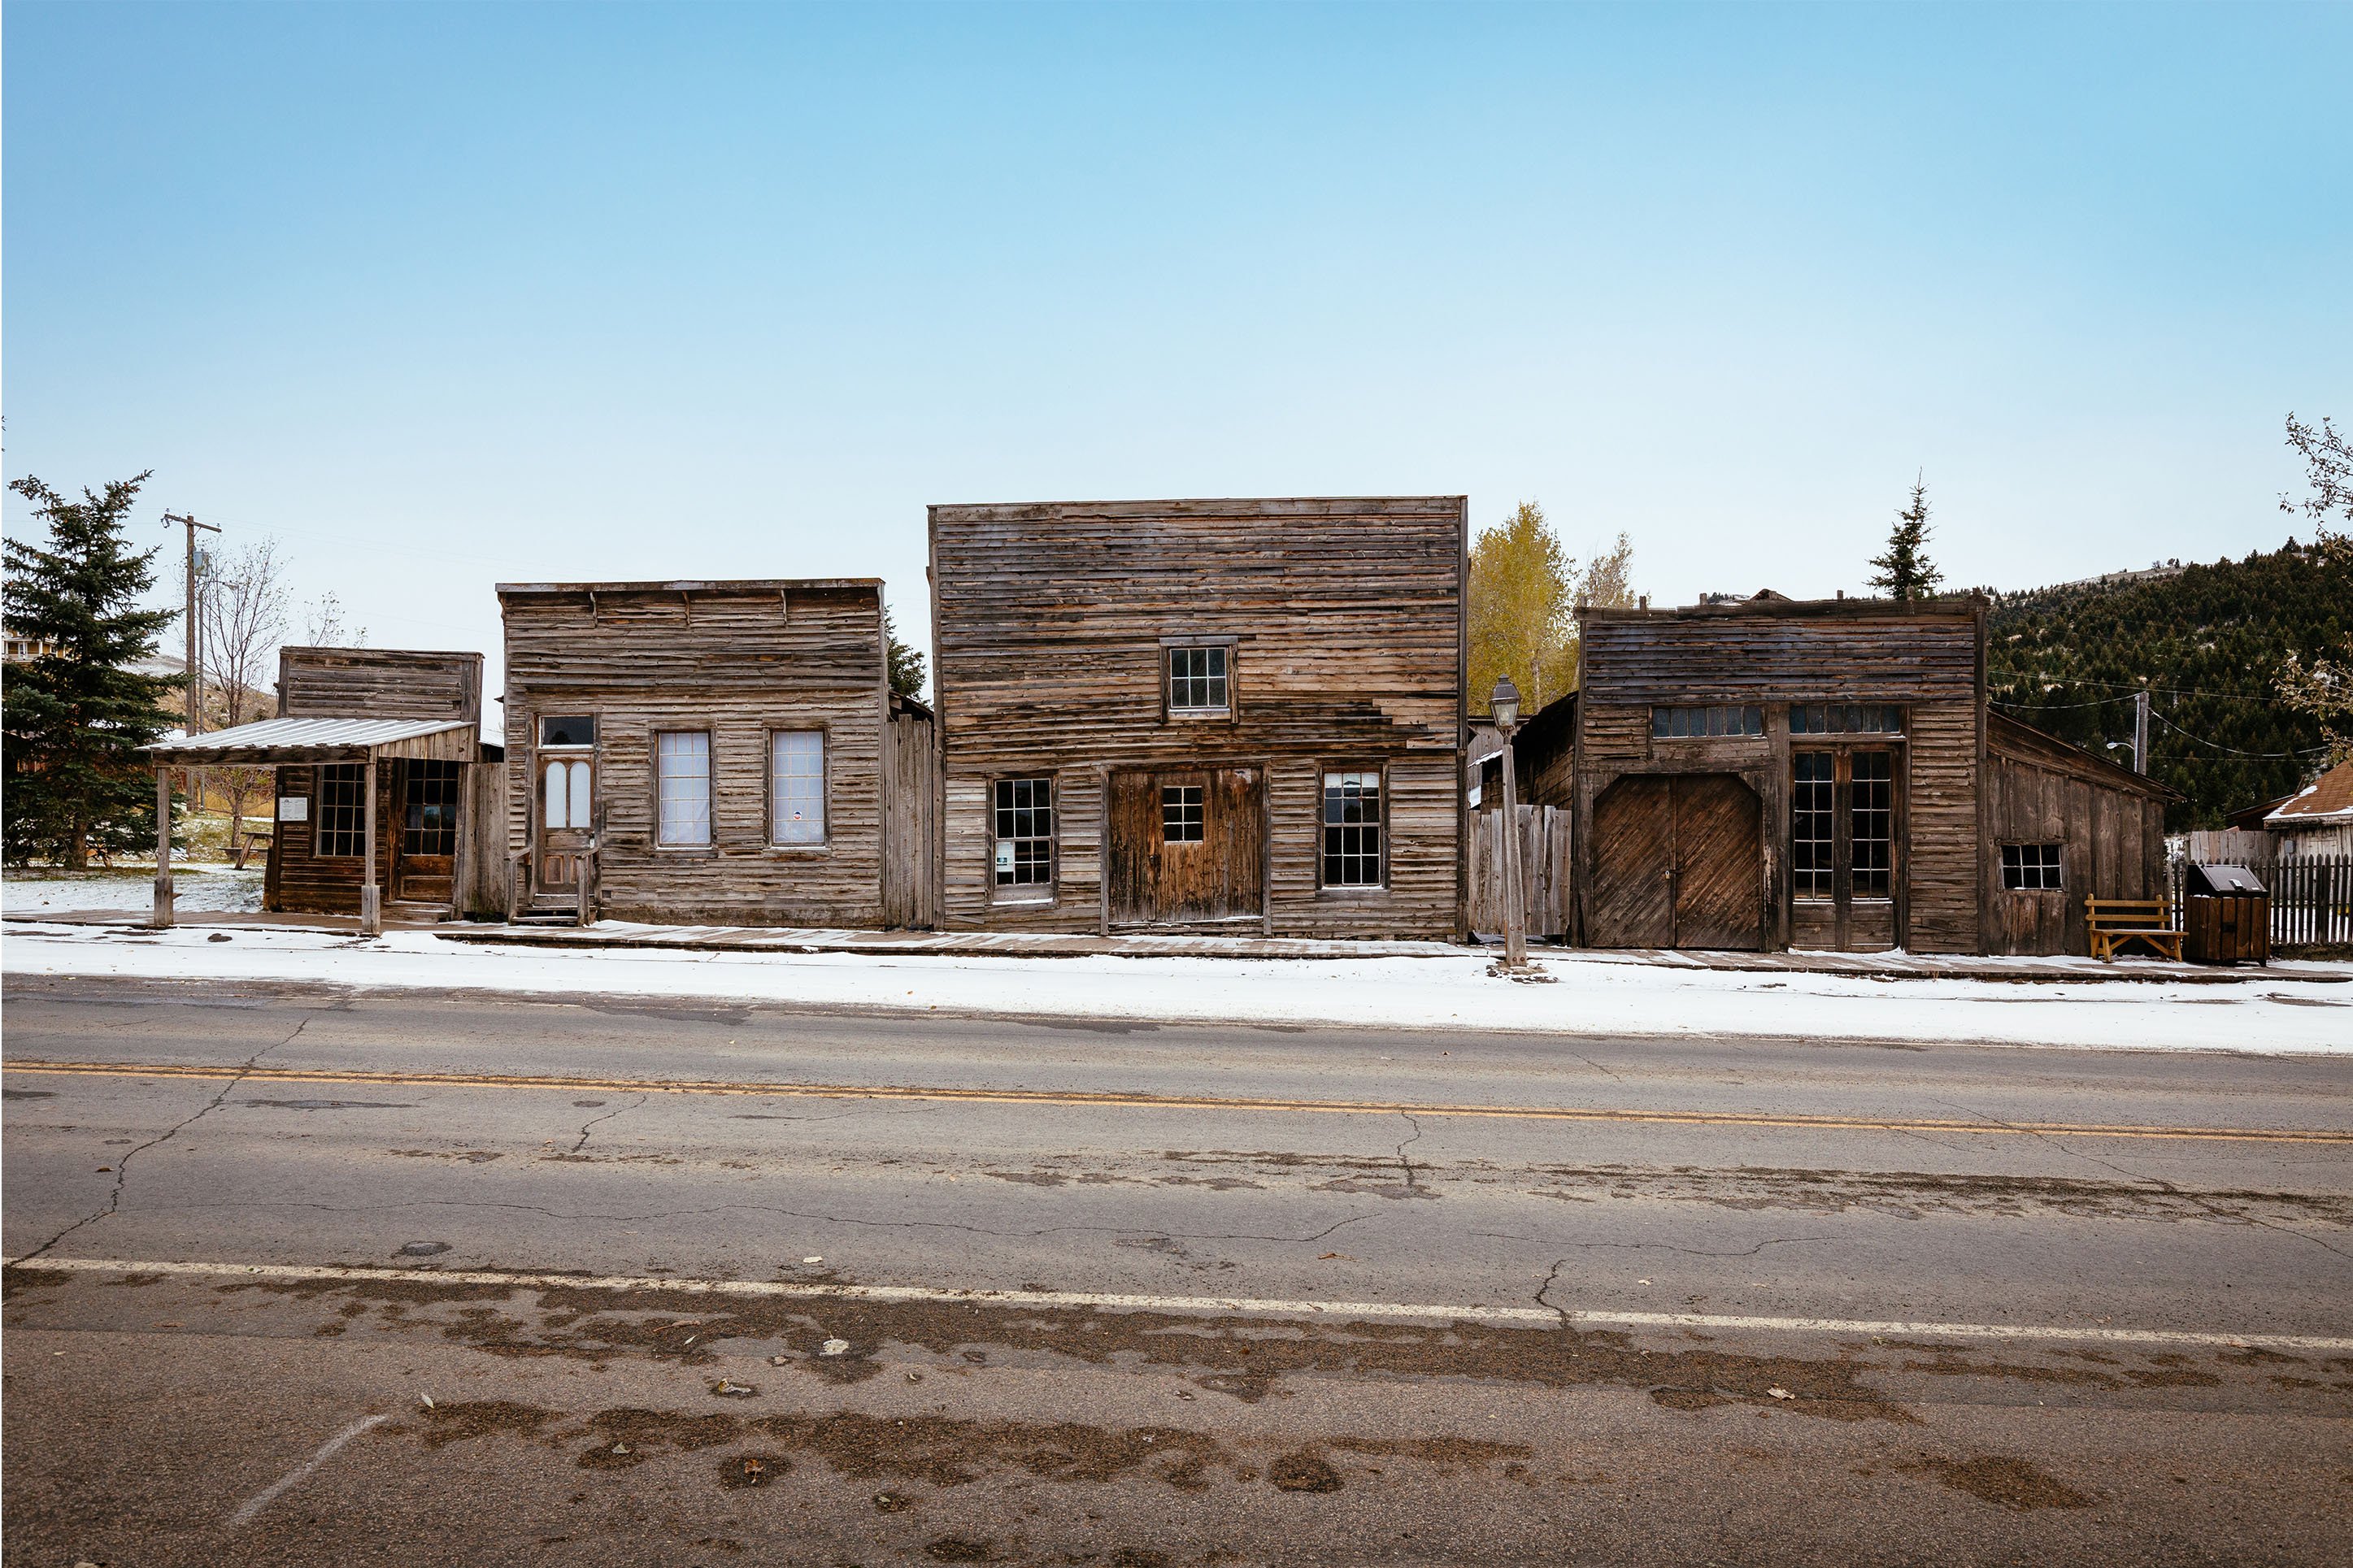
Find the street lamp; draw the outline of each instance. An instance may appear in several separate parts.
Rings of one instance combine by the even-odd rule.
[[[1503,805],[1504,849],[1505,968],[1516,973],[1525,968],[1525,900],[1523,887],[1513,737],[1519,724],[1520,694],[1507,673],[1500,677],[1491,695],[1491,714],[1502,736],[1501,770],[1504,793]]]

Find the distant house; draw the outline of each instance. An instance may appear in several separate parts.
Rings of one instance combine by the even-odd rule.
[[[2327,771],[2316,781],[2267,813],[2263,819],[2263,827],[2274,836],[2280,854],[2304,857],[2353,855],[2353,761]]]

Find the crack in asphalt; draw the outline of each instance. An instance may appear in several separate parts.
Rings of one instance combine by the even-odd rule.
[[[635,1100],[628,1104],[591,1119],[581,1127],[578,1139],[570,1152],[577,1154],[583,1149],[590,1137],[592,1129],[596,1125],[643,1106],[649,1095],[641,1092]]]
[[[1556,1239],[1552,1244],[1577,1249],[1662,1250],[1695,1257],[1717,1258],[1754,1258],[1766,1247],[1779,1245],[1802,1245],[1834,1240],[1827,1237],[1767,1237],[1748,1248],[1730,1250],[1712,1250],[1683,1247],[1661,1242],[1630,1242],[1613,1241],[1562,1242]],[[1509,1235],[1503,1233],[1472,1232],[1473,1236],[1484,1238],[1531,1242],[1539,1238]],[[1556,1275],[1560,1265],[1555,1264]]]
[[[2246,1225],[2308,1243],[2339,1258],[2353,1261],[2353,1252],[2315,1237],[2210,1199],[2195,1192],[2184,1190],[2169,1181],[2136,1172],[2113,1161],[2073,1147],[2062,1137],[2015,1124],[1968,1106],[1943,1100],[1947,1106],[2013,1131],[2025,1132],[2073,1158],[2094,1164],[2164,1195],[2189,1203],[2218,1221]]]
[[[1569,1310],[1548,1300],[1548,1293],[1555,1286],[1568,1259],[1565,1255],[1554,1262],[1544,1279],[1535,1293],[1534,1299],[1537,1306],[1550,1309],[1559,1315],[1561,1327],[1566,1331],[1573,1328]]]
[[[18,1266],[45,1255],[76,1231],[116,1213],[125,1191],[132,1163],[141,1152],[164,1142],[221,1106],[232,1091],[253,1072],[263,1057],[293,1042],[306,1028],[311,1015],[306,1013],[285,1038],[259,1048],[248,1058],[214,1097],[190,1115],[153,1138],[125,1152],[114,1163],[115,1179],[101,1207],[55,1234],[38,1247],[14,1259]]]
[[[1417,1185],[1415,1167],[1406,1151],[1409,1145],[1420,1140],[1424,1132],[1418,1119],[1410,1112],[1399,1111],[1400,1115],[1409,1123],[1413,1130],[1412,1135],[1397,1145],[1397,1152],[1404,1170],[1406,1184],[1409,1189],[1415,1189]]]

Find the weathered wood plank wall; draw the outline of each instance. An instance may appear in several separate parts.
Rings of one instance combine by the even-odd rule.
[[[1465,884],[1461,773],[1467,509],[1461,497],[1358,500],[1211,500],[932,508],[931,516],[935,670],[942,737],[942,915],[947,926],[1077,931],[1108,923],[1103,841],[1109,773],[1115,769],[1194,765],[1261,769],[1266,820],[1264,930],[1317,936],[1450,935],[1461,931]],[[1378,889],[1327,889],[1319,884],[1322,776],[1326,770],[1383,771],[1387,795],[1388,878]],[[1056,878],[1042,898],[995,885],[990,797],[995,779],[1019,776],[1054,779]],[[1164,709],[1164,639],[1229,639],[1231,711],[1218,718],[1170,717]]]
[[[887,698],[880,581],[861,580],[500,585],[506,633],[507,850],[525,856],[538,802],[537,721],[541,716],[595,715],[595,795],[607,829],[600,853],[601,913],[611,918],[651,921],[869,926],[883,924],[883,758]],[[768,737],[773,731],[817,729],[826,733],[827,843],[806,847],[770,844]],[[665,730],[704,731],[712,736],[712,843],[690,848],[656,845],[655,734]]]
[[[289,717],[480,719],[483,656],[477,652],[302,647],[288,647],[280,650],[279,714]]]
[[[1532,939],[1557,940],[1567,935],[1570,926],[1572,815],[1566,807],[1523,805],[1517,807],[1524,883],[1522,900],[1526,934]],[[1483,807],[1470,817],[1470,925],[1476,933],[1499,936],[1504,932],[1507,910],[1504,816],[1500,807]]]
[[[939,902],[937,868],[938,734],[934,717],[927,708],[893,698],[887,733],[884,919],[890,928],[932,929],[937,925]]]
[[[2085,898],[2152,899],[2167,896],[2163,814],[2168,793],[2164,787],[2000,714],[1989,721],[1987,835],[1982,856],[1986,952],[2041,955],[2089,952]],[[2009,890],[2003,887],[2000,859],[2003,844],[2061,844],[2063,887],[2057,890]]]

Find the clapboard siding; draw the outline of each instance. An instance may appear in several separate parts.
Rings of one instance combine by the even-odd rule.
[[[596,716],[596,786],[604,828],[598,860],[598,910],[613,919],[739,924],[882,925],[884,732],[888,702],[879,582],[799,582],[501,585],[507,674],[508,847],[522,879],[517,897],[529,903],[538,717],[580,713]],[[712,843],[670,849],[655,845],[654,734],[666,730],[702,731],[712,735]],[[827,841],[823,847],[773,847],[769,842],[768,734],[811,728],[826,733]]]
[[[279,714],[287,717],[408,718],[480,721],[483,656],[479,653],[336,647],[290,647],[280,650]]]
[[[319,768],[308,765],[287,765],[275,768],[278,797],[309,802],[305,822],[277,821],[265,869],[264,906],[269,910],[351,914],[359,912],[365,865],[361,856],[323,856],[317,854]],[[395,852],[400,836],[393,810],[398,762],[376,763],[378,794],[377,882],[387,903],[392,894]]]
[[[1462,929],[1461,794],[1466,512],[1461,498],[1092,503],[931,509],[935,673],[944,775],[941,820],[943,916],[952,928],[1096,930],[1108,921],[1103,848],[1109,773],[1116,769],[1223,765],[1259,769],[1266,811],[1264,929],[1292,935],[1451,935]],[[1388,884],[1376,891],[1319,889],[1321,773],[1326,768],[1382,769],[1388,780]],[[1057,873],[1050,902],[1007,903],[994,884],[990,785],[1011,775],[1055,780]],[[1231,713],[1219,718],[1171,718],[1163,711],[1163,639],[1230,639]]]

